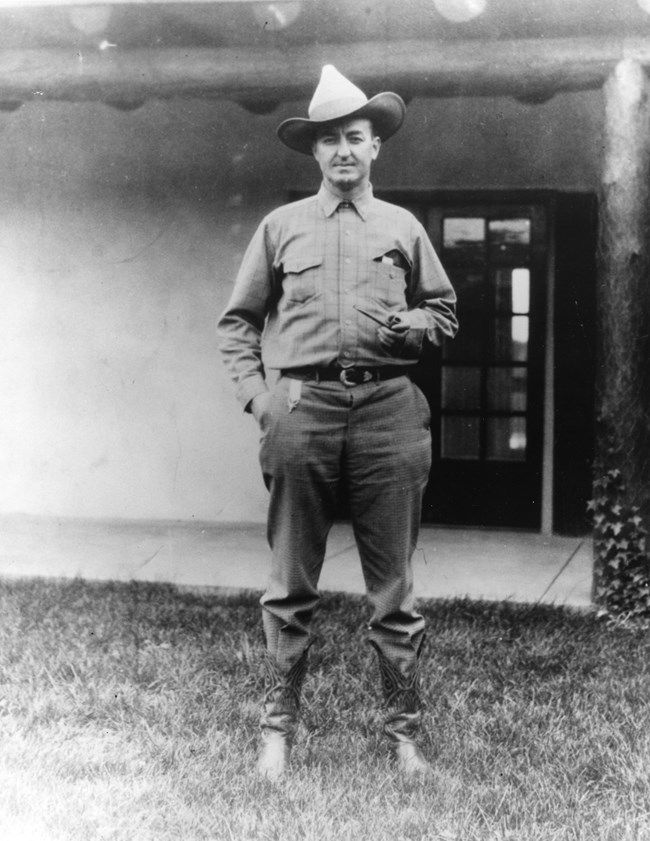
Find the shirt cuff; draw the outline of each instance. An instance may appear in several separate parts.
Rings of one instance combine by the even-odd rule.
[[[269,391],[264,379],[259,373],[245,378],[240,382],[236,393],[236,397],[242,406],[245,412],[251,413],[251,401],[258,395]]]
[[[405,317],[409,324],[409,329],[404,337],[404,341],[398,352],[399,358],[412,360],[419,359],[420,357],[428,323],[426,314],[419,309],[416,309],[404,312],[400,312],[400,316]]]
[[[399,351],[399,357],[405,359],[419,359],[421,354],[425,332],[423,329],[411,327],[406,334],[404,341]]]

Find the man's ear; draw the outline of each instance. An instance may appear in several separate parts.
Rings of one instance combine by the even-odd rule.
[[[380,149],[381,145],[381,139],[377,134],[373,138],[373,151],[372,160],[376,160],[379,154]]]

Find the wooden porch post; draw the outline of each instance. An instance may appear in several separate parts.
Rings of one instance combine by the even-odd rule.
[[[644,68],[639,62],[625,59],[617,65],[604,86],[605,106],[605,132],[604,161],[600,197],[598,301],[598,332],[597,413],[600,419],[597,441],[597,474],[613,468],[620,468],[626,488],[625,505],[639,506],[644,526],[650,528],[650,87]]]

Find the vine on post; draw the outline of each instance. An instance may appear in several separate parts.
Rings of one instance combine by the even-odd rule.
[[[615,468],[608,468],[594,482],[594,496],[587,506],[593,517],[595,556],[594,600],[599,607],[599,615],[613,621],[650,625],[650,557],[647,546],[648,531],[643,527],[639,508],[626,502],[627,491],[621,471]]]

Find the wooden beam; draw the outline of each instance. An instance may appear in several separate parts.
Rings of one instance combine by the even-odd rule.
[[[536,101],[562,91],[599,88],[622,58],[634,60],[644,67],[650,67],[650,39],[580,38],[574,39],[457,42],[405,41],[326,45],[281,49],[239,48],[173,48],[125,50],[105,42],[92,51],[46,48],[34,50],[5,50],[0,53],[0,101],[58,100],[139,102],[148,98],[194,97],[228,98],[260,107],[310,97],[321,66],[331,62],[369,93],[390,87],[406,97],[511,96]]]
[[[599,209],[598,332],[599,337],[597,399],[600,422],[597,458],[598,470],[620,469],[626,487],[627,505],[640,507],[646,527],[650,527],[650,86],[645,71],[637,61],[625,60],[618,64],[605,86],[605,149]]]
[[[129,6],[156,5],[203,4],[208,5],[233,4],[247,4],[263,2],[263,0],[109,0],[109,3],[104,0],[0,0],[0,8],[45,8],[79,6],[92,7],[90,6],[120,5]],[[300,0],[300,2],[312,3],[317,0]]]

